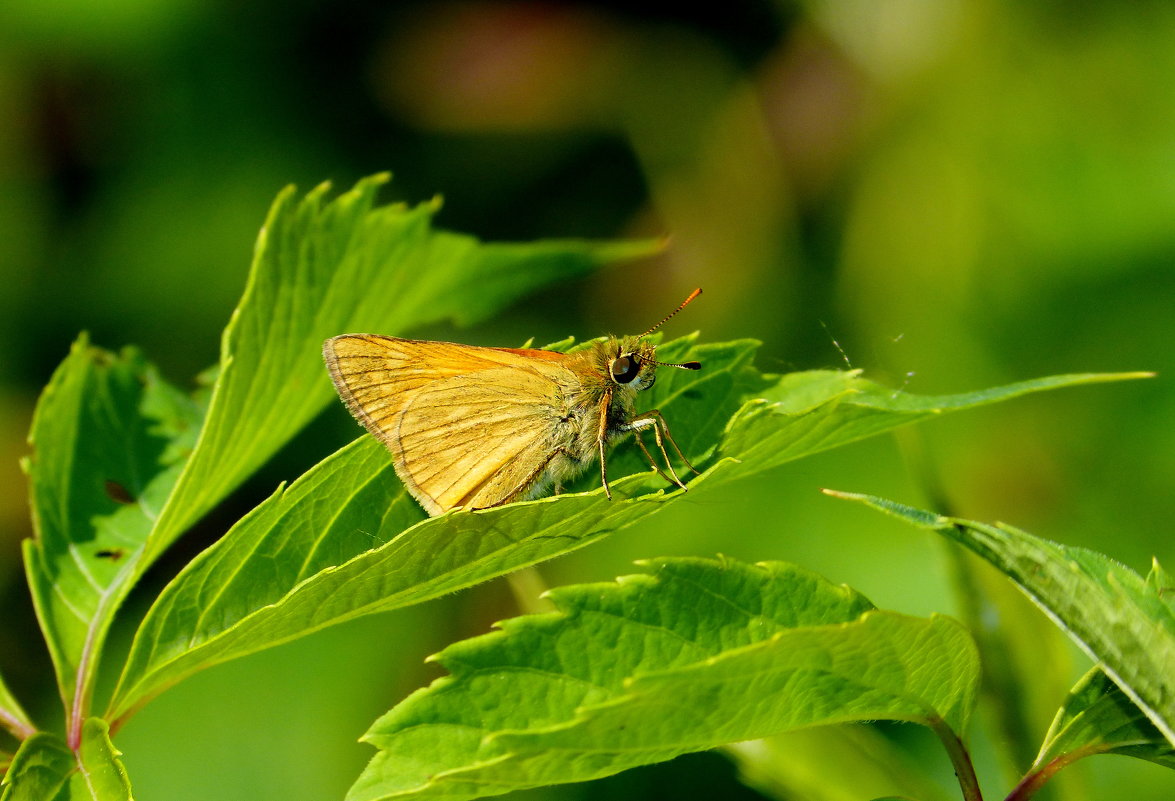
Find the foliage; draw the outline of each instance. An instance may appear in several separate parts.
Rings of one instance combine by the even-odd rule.
[[[105,646],[110,626],[132,587],[172,543],[295,435],[332,397],[318,347],[330,335],[360,329],[394,334],[432,320],[477,320],[543,283],[648,252],[652,245],[563,242],[495,246],[430,228],[434,206],[377,206],[379,175],[330,200],[325,185],[298,199],[290,189],[278,196],[260,235],[246,291],[227,328],[211,388],[190,396],[164,381],[136,349],[109,354],[80,338],[52,378],[37,407],[27,465],[36,535],[25,547],[27,577],[64,703],[65,737],[38,731],[0,683],[0,720],[21,742],[6,772],[4,798],[130,798],[130,783],[110,736],[150,699],[197,671],[360,616],[414,604],[577,550],[683,500],[627,448],[611,460],[613,500],[587,478],[566,495],[427,519],[396,481],[387,453],[369,436],[346,445],[260,504],[170,580],[140,623],[110,702],[95,715],[98,669],[112,669]],[[531,786],[588,779],[693,751],[820,724],[885,719],[924,723],[941,739],[967,799],[980,797],[964,738],[975,701],[979,657],[963,626],[940,615],[922,620],[875,608],[861,596],[792,565],[693,559],[652,559],[645,575],[555,591],[556,613],[503,623],[503,632],[452,646],[437,658],[454,673],[412,696],[375,723],[366,737],[380,752],[352,789],[353,800],[413,795],[470,798]],[[703,472],[689,483],[690,497],[715,492],[781,464],[927,419],[1048,389],[1134,377],[1140,374],[1059,376],[958,395],[921,397],[879,386],[852,370],[766,375],[753,368],[755,341],[703,344],[693,335],[662,344],[661,359],[704,361],[702,372],[664,371],[643,401],[667,412],[684,452]],[[1113,686],[1092,676],[1071,694],[1028,781],[1074,754],[1114,750],[1169,764],[1171,674],[1169,582],[1158,566],[1146,582],[1096,554],[1063,549],[1008,528],[955,521],[872,501],[922,525],[954,533],[1019,582],[1099,659]],[[1158,632],[1167,639],[1144,659],[1138,649]]]

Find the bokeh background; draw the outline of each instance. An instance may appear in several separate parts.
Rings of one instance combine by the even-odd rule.
[[[700,329],[705,339],[761,338],[760,368],[771,371],[852,366],[905,392],[958,392],[1057,372],[1158,370],[1153,380],[1068,390],[964,414],[789,466],[759,480],[687,503],[542,570],[549,584],[612,579],[642,557],[685,553],[794,561],[865,592],[877,605],[915,614],[958,611],[948,555],[931,537],[818,493],[820,487],[872,492],[982,520],[1005,520],[1052,539],[1102,550],[1145,573],[1152,554],[1175,566],[1175,386],[1175,7],[1166,2],[1099,3],[996,0],[817,0],[686,5],[609,3],[134,0],[6,0],[0,10],[0,363],[0,563],[0,669],[43,725],[54,725],[57,700],[19,566],[19,541],[31,534],[19,460],[37,393],[80,329],[108,348],[137,344],[179,384],[216,359],[219,334],[243,285],[254,238],[272,197],[285,184],[349,183],[385,168],[396,174],[388,200],[446,199],[439,224],[490,239],[670,236],[663,255],[549,289],[472,331],[435,326],[416,335],[500,345],[644,330],[699,285],[706,294],[670,325],[669,335]],[[506,585],[495,583],[399,613],[366,619],[199,675],[157,699],[124,729],[119,740],[139,798],[339,799],[372,752],[355,740],[382,711],[437,674],[422,658],[517,611]],[[150,574],[126,611],[131,622],[172,573],[268,491],[359,433],[341,407],[333,408]],[[591,784],[527,793],[531,799],[749,797],[722,756],[700,755]],[[1171,799],[1171,774],[1133,759],[1090,759],[1055,798]],[[1011,789],[998,754],[999,727],[980,716],[974,745],[991,797]],[[1043,644],[1027,663],[1075,679],[1089,664],[1069,647]],[[925,736],[890,732],[954,792],[944,755]],[[1027,724],[1038,739],[1061,696],[1040,698]]]

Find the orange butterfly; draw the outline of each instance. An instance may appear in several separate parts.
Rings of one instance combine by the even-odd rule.
[[[493,348],[361,334],[342,334],[324,342],[324,357],[335,387],[354,417],[390,449],[397,474],[424,509],[434,516],[459,506],[478,509],[536,497],[549,486],[573,478],[598,457],[602,484],[609,499],[605,451],[607,445],[631,431],[654,471],[685,490],[663,447],[666,439],[684,463],[696,473],[674,441],[659,410],[633,416],[635,393],[653,386],[656,366],[698,370],[699,362],[674,364],[655,361],[655,345],[644,340],[702,292],[698,288],[672,313],[639,337],[610,338],[573,354],[536,349]],[[665,474],[652,457],[641,436],[650,427],[672,479]]]

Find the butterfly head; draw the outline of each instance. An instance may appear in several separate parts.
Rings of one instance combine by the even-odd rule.
[[[660,362],[655,359],[655,346],[649,342],[638,338],[632,339],[620,340],[608,363],[608,375],[612,382],[619,387],[640,391],[647,389],[654,384],[656,376],[656,367],[661,366],[692,370],[697,370],[701,368],[700,362],[672,363]]]

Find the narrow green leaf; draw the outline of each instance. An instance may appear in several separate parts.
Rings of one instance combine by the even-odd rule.
[[[527,244],[482,244],[472,237],[433,230],[430,222],[439,204],[375,206],[376,194],[388,176],[379,175],[360,181],[353,189],[328,202],[329,185],[323,184],[299,200],[290,187],[276,199],[257,242],[253,264],[244,295],[224,333],[220,363],[209,410],[196,450],[151,535],[148,562],[256,469],[335,397],[321,360],[321,343],[330,336],[355,331],[400,335],[413,326],[449,318],[465,324],[482,318],[528,291],[549,282],[587,272],[608,261],[646,254],[655,247],[649,243],[594,244],[574,241]]]
[[[1084,374],[1052,376],[974,392],[936,396],[919,396],[887,388],[860,377],[857,371],[841,372],[821,371],[785,376],[759,400],[751,401],[730,421],[718,452],[720,456],[736,460],[712,486],[811,454],[856,441],[902,426],[951,412],[974,408],[1041,391],[1086,384],[1150,377],[1150,373]]]
[[[131,788],[126,771],[119,757],[120,753],[110,741],[108,723],[98,718],[90,718],[84,724],[82,737],[77,757],[78,770],[69,777],[70,801],[132,801]]]
[[[44,801],[55,798],[65,785],[76,765],[74,755],[60,737],[45,733],[39,733],[23,741],[0,785],[4,789],[0,796],[0,801]]]
[[[973,701],[979,666],[974,646],[960,625],[941,617],[923,620],[877,611],[860,595],[794,566],[778,563],[750,565],[729,560],[666,558],[646,562],[651,574],[624,577],[616,583],[566,587],[549,593],[559,612],[504,621],[502,631],[453,645],[436,657],[452,674],[415,693],[374,724],[364,739],[381,749],[348,795],[349,801],[415,797],[458,799],[494,795],[521,788],[591,779],[682,754],[801,727],[852,720],[890,718],[963,728]]]
[[[843,493],[829,493],[861,502],[915,524],[938,532],[974,551],[1008,576],[1098,662],[1119,687],[1140,709],[1169,742],[1175,744],[1175,611],[1169,578],[1157,563],[1148,580],[1101,553],[1051,542],[1004,524],[994,525],[940,516],[872,496]]]
[[[36,729],[17,700],[11,693],[0,676],[0,725],[6,729],[19,739],[23,739],[33,735]]]
[[[70,732],[79,732],[89,697],[85,689],[94,678],[96,654],[100,651],[110,617],[124,595],[152,525],[176,479],[199,412],[156,374],[134,349],[117,356],[89,346],[84,336],[76,343],[39,400],[30,436],[33,452],[26,462],[36,538],[25,543],[26,571],[36,610],[48,643],[63,698],[70,710]]]
[[[1037,771],[1057,760],[1069,761],[1092,754],[1117,754],[1135,757],[1175,768],[1175,750],[1137,705],[1132,702],[1099,666],[1094,666],[1072,690],[1053,723],[1033,767]]]

